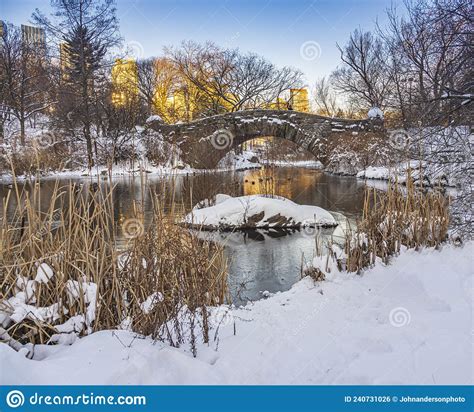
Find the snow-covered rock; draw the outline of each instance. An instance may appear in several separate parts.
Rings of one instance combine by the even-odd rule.
[[[194,210],[185,217],[184,223],[210,230],[222,229],[223,230],[236,229],[292,227],[337,226],[336,220],[329,212],[317,206],[299,205],[288,199],[281,197],[269,197],[262,195],[254,195],[234,197],[218,195],[219,202],[214,205]]]
[[[155,114],[150,116],[146,119],[146,123],[150,123],[155,121],[162,122],[163,122],[163,118],[162,120],[161,116]]]
[[[377,107],[372,107],[368,112],[368,118],[371,119],[376,119],[374,118],[383,119],[384,117],[384,115],[381,109]]]
[[[213,204],[217,205],[224,202],[225,201],[232,198],[232,196],[225,194],[217,194],[215,197],[215,203]]]

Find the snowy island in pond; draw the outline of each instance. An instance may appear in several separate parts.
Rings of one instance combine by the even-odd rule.
[[[197,227],[207,230],[236,230],[282,228],[321,227],[329,227],[338,226],[335,218],[327,211],[317,206],[299,205],[288,199],[276,196],[255,195],[236,197],[218,194],[215,199],[214,205],[210,206],[207,200],[194,207],[193,211],[186,216],[183,223],[192,227]]]

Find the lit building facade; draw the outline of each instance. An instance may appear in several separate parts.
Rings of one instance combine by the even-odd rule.
[[[273,110],[288,110],[288,103],[285,99],[278,97],[275,102],[270,103],[270,107],[269,108]]]
[[[61,79],[65,80],[69,80],[69,69],[71,69],[71,55],[68,44],[65,42],[63,42],[59,44],[60,57],[60,61]]]
[[[269,104],[269,109],[276,110],[291,110],[303,112],[310,112],[310,107],[308,95],[308,90],[305,88],[291,89],[290,90],[289,100],[279,97],[276,100]]]
[[[2,37],[6,34],[7,30],[7,26],[5,22],[1,20],[0,21],[0,37]]]
[[[308,90],[305,88],[298,89],[290,89],[290,109],[295,111],[304,112],[308,112],[310,111],[308,94]]]
[[[138,96],[138,74],[136,61],[132,59],[117,59],[112,68],[112,83],[113,87],[112,98],[112,102],[116,107],[124,106],[135,100]]]

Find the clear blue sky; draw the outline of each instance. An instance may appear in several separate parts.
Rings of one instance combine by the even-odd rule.
[[[299,68],[305,73],[308,84],[313,84],[317,77],[328,74],[339,64],[339,54],[335,44],[345,42],[350,32],[355,28],[372,29],[377,18],[383,23],[385,19],[385,10],[393,3],[399,5],[401,0],[137,0],[116,0],[121,30],[124,39],[136,48],[146,57],[161,54],[163,46],[176,45],[185,40],[205,41],[211,40],[222,46],[237,47],[244,51],[252,51],[263,55],[278,65],[289,65]],[[27,23],[33,10],[37,7],[45,11],[49,11],[49,0],[0,0],[0,19],[9,21],[15,24]],[[306,59],[302,57],[301,50],[303,44],[307,45],[310,54],[312,47],[317,53],[317,57],[313,59],[309,53]]]

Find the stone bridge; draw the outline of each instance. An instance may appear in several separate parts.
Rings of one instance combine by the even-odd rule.
[[[247,141],[258,137],[271,136],[288,140],[305,149],[314,155],[316,159],[326,164],[335,150],[342,147],[350,147],[356,150],[360,146],[367,146],[375,140],[379,140],[383,135],[383,123],[380,119],[352,120],[332,118],[301,112],[258,109],[258,110],[238,111],[196,120],[188,123],[181,123],[170,125],[158,120],[152,120],[147,125],[162,135],[165,141],[175,144],[179,147],[183,161],[196,168],[213,168],[226,153]]]

